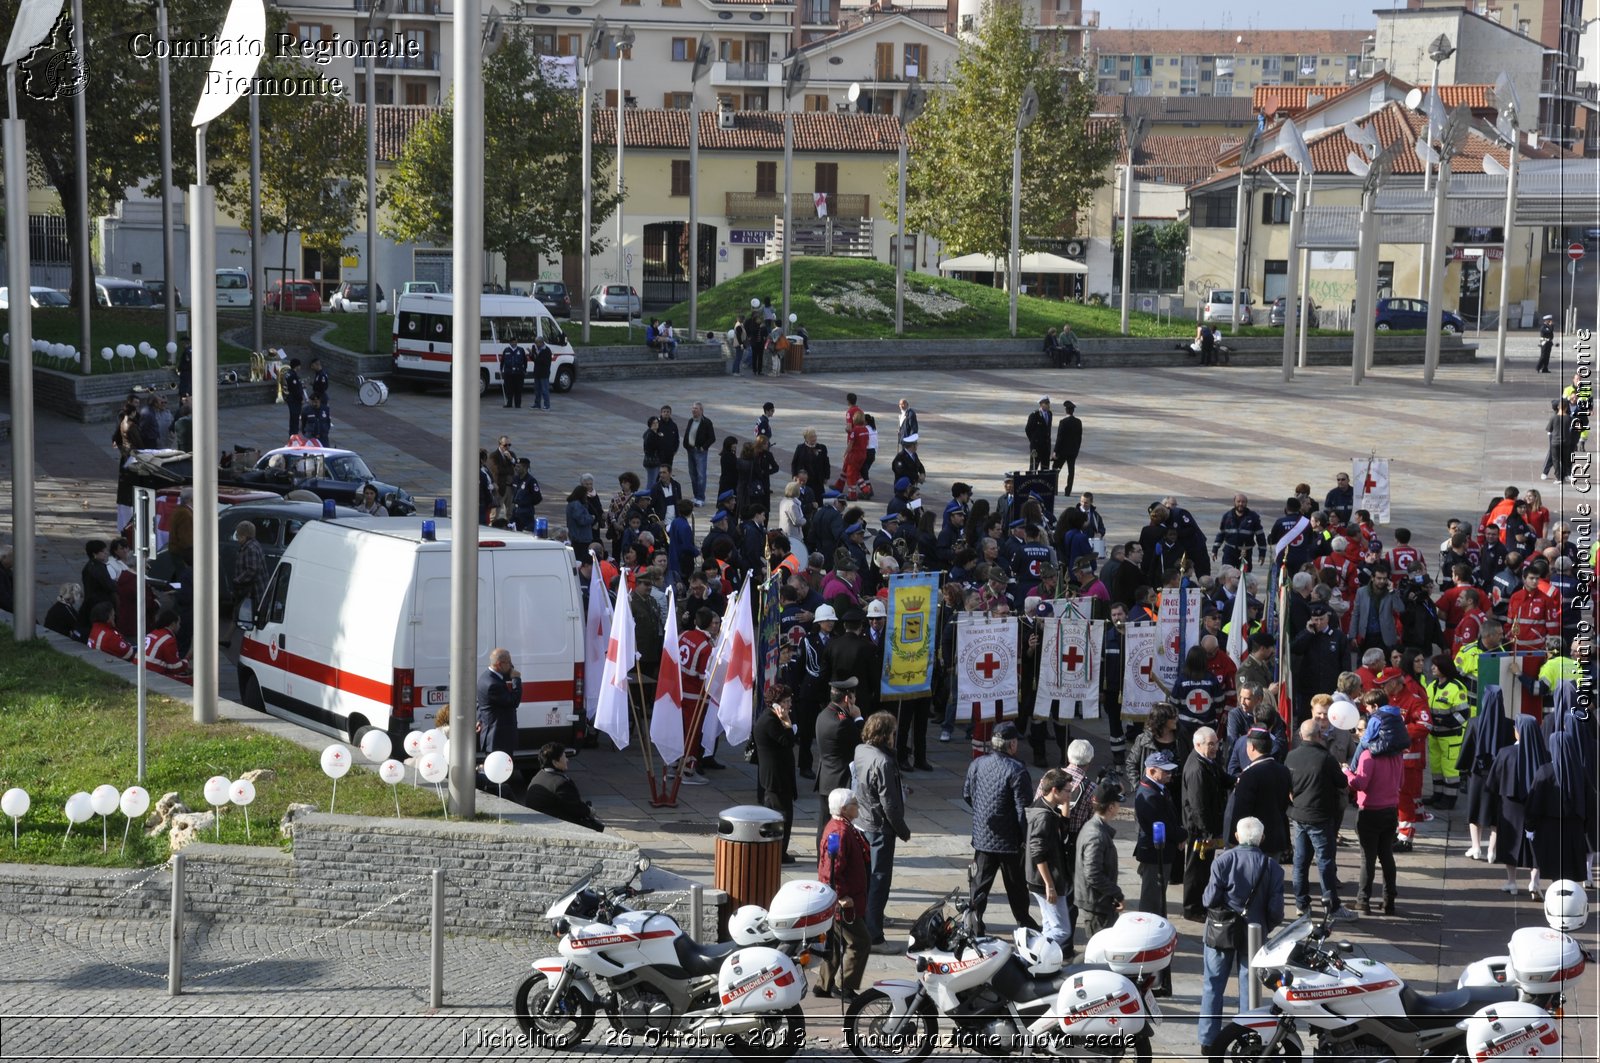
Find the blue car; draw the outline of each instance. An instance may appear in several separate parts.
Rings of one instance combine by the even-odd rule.
[[[1379,331],[1398,330],[1423,330],[1427,329],[1428,304],[1425,300],[1402,298],[1385,298],[1379,300],[1376,307],[1375,326]],[[1450,334],[1461,334],[1464,330],[1462,320],[1454,313],[1444,309],[1441,313],[1441,330]]]

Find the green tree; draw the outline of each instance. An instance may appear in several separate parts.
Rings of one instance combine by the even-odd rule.
[[[1142,221],[1132,227],[1133,258],[1131,280],[1134,289],[1167,291],[1182,286],[1189,238],[1188,223],[1174,220],[1156,227]],[[1114,282],[1120,286],[1125,229],[1118,227],[1113,235],[1112,246],[1115,268]]]
[[[284,235],[281,266],[287,269],[289,235],[299,233],[303,246],[332,255],[341,254],[365,201],[365,112],[342,100],[308,100],[301,97],[264,95],[260,98],[261,152],[261,215],[263,232]],[[217,189],[218,204],[248,228],[250,208],[248,100],[233,107],[208,133],[208,153],[217,156],[217,166],[208,176]],[[296,60],[272,59],[263,62],[257,76],[290,79],[314,78],[316,70]]]
[[[1105,178],[1117,146],[1117,131],[1089,121],[1095,101],[1092,85],[1036,44],[1017,3],[993,2],[984,5],[975,35],[963,41],[946,90],[933,92],[922,115],[911,125],[907,188],[907,227],[939,239],[952,254],[980,253],[1005,257],[1010,244],[1011,167],[1015,118],[1026,86],[1033,85],[1040,99],[1037,119],[1022,134],[1022,236],[1045,238],[1073,235],[1076,220]],[[897,173],[889,168],[887,212],[893,219]]]
[[[530,38],[519,28],[484,63],[484,248],[505,255],[520,251],[547,257],[563,252],[575,253],[583,246],[580,96],[550,79]],[[452,181],[453,101],[415,128],[378,200],[389,208],[379,230],[395,240],[447,244],[452,234],[454,195]],[[609,155],[599,148],[593,152],[593,220],[597,225],[614,211],[618,197],[605,189]],[[603,246],[590,234],[591,254]]]

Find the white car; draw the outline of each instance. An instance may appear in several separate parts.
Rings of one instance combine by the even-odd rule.
[[[218,307],[237,308],[247,308],[252,306],[253,298],[248,271],[241,268],[220,268],[215,271],[215,302]]]
[[[330,299],[330,310],[340,312],[363,313],[367,312],[368,287],[366,282],[346,281],[341,284]],[[377,312],[383,314],[388,312],[388,303],[381,285],[376,285]]]
[[[1233,308],[1233,289],[1211,289],[1208,294],[1208,298],[1203,307],[1202,321],[1212,323],[1232,323],[1234,319]],[[1252,323],[1252,295],[1248,289],[1241,289],[1242,310],[1239,323],[1244,326]]]
[[[29,303],[34,308],[61,308],[70,306],[70,299],[66,294],[56,289],[40,286],[34,286],[29,289]],[[9,293],[7,287],[0,287],[0,310],[9,309]]]

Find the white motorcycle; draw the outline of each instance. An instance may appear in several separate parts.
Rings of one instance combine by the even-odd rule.
[[[1472,985],[1432,996],[1414,992],[1395,971],[1379,961],[1353,956],[1349,942],[1328,942],[1330,921],[1317,924],[1305,916],[1277,930],[1255,954],[1250,966],[1273,995],[1271,1003],[1242,1013],[1220,1034],[1216,1056],[1231,1063],[1247,1060],[1300,1060],[1306,1053],[1306,1040],[1315,1035],[1315,1058],[1367,1060],[1382,1063],[1431,1056],[1454,1057],[1465,1049],[1467,1021],[1487,1006],[1516,1002],[1518,989],[1504,985]]]
[[[941,1014],[955,1024],[954,1043],[960,1051],[1002,1056],[1015,1051],[1049,1057],[1150,1060],[1153,1027],[1162,1017],[1150,994],[1159,973],[1169,965],[1176,945],[1176,930],[1165,919],[1146,913],[1124,913],[1115,925],[1089,939],[1083,964],[1063,966],[1061,948],[1032,932],[1018,930],[1015,943],[972,934],[967,924],[967,906],[952,894],[925,910],[912,927],[907,952],[916,964],[917,980],[881,980],[857,997],[847,1011],[843,1038],[853,1053],[862,1060],[921,1059],[934,1049]]]
[[[1566,988],[1582,975],[1589,958],[1579,943],[1568,934],[1582,929],[1588,922],[1588,900],[1582,886],[1571,880],[1557,880],[1545,892],[1544,910],[1548,928],[1528,927],[1515,931],[1510,939],[1507,955],[1489,957],[1469,965],[1458,980],[1458,987],[1489,986],[1515,986],[1522,1000],[1561,1016]]]
[[[582,1041],[593,1026],[597,1011],[604,1011],[615,1030],[614,1043],[624,1046],[705,1045],[718,1038],[739,1059],[784,1060],[805,1043],[801,1004],[807,990],[803,967],[832,924],[836,898],[835,890],[817,881],[792,881],[780,888],[769,910],[744,905],[729,921],[735,940],[706,946],[694,942],[668,914],[630,907],[637,873],[624,885],[603,891],[593,889],[591,874],[545,913],[559,939],[559,955],[538,959],[515,993],[514,1010],[519,1026],[535,1045],[566,1050]],[[646,870],[650,862],[641,859],[637,870]]]

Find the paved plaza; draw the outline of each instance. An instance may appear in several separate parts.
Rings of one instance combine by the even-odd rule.
[[[1288,386],[1268,369],[1078,370],[858,374],[595,383],[582,380],[547,413],[484,401],[482,442],[506,433],[542,483],[552,526],[579,474],[591,472],[608,498],[620,469],[638,468],[644,419],[667,401],[681,423],[699,399],[721,434],[750,438],[762,401],[775,402],[774,447],[784,468],[803,428],[816,426],[838,469],[842,459],[844,393],[852,390],[881,423],[878,484],[886,481],[897,399],[907,397],[919,414],[930,504],[941,504],[953,479],[975,483],[978,497],[994,497],[1002,473],[1027,464],[1022,422],[1041,394],[1076,402],[1086,428],[1076,487],[1096,492],[1113,542],[1135,537],[1149,501],[1173,492],[1210,534],[1237,489],[1270,521],[1297,481],[1308,481],[1319,498],[1354,456],[1392,459],[1395,524],[1410,526],[1430,562],[1448,516],[1472,517],[1507,483],[1538,487],[1557,518],[1579,500],[1539,481],[1548,404],[1572,371],[1535,377],[1533,340],[1517,337],[1505,386],[1494,387],[1492,363],[1445,368],[1431,389],[1422,387],[1420,367],[1385,367],[1352,388],[1346,370],[1302,370]],[[551,948],[548,940],[451,938],[446,947],[446,1008],[428,1009],[427,936],[349,928],[329,932],[275,922],[191,926],[184,996],[167,997],[165,924],[109,905],[101,918],[78,921],[0,912],[0,1059],[433,1059],[525,1056],[508,1005],[529,960]],[[1415,854],[1402,855],[1398,916],[1362,918],[1344,931],[1359,950],[1390,963],[1422,993],[1450,989],[1463,965],[1503,949],[1513,929],[1544,923],[1525,889],[1513,899],[1497,891],[1503,872],[1468,859],[1461,811],[1420,827]],[[754,800],[754,769],[732,754],[709,786],[683,789],[677,809],[650,808],[636,742],[628,752],[585,750],[572,774],[603,820],[667,869],[710,884],[715,813]],[[43,413],[38,420],[38,521],[44,540],[39,609],[82,567],[82,540],[107,534],[115,484],[108,424],[80,425]],[[963,743],[940,744],[934,730],[928,747],[935,770],[908,775],[911,841],[898,852],[888,935],[899,939],[918,910],[965,881],[971,819],[959,791],[970,753]],[[384,407],[360,408],[347,388],[336,390],[334,441],[363,454],[378,476],[412,490],[424,510],[449,489],[449,396],[396,389]],[[1155,1041],[1158,1059],[1194,1055],[1201,926],[1180,919],[1174,988]],[[1563,1032],[1566,1059],[1594,1059],[1598,979],[1592,967],[1570,1000]],[[278,406],[224,411],[221,445],[282,443],[284,410]],[[836,1001],[809,999],[811,1056],[839,1056]],[[604,1024],[573,1057],[683,1055],[606,1042]],[[1122,885],[1136,896],[1131,812],[1119,830]],[[873,956],[868,977],[913,977],[904,957]],[[797,810],[794,852],[803,853],[817,799],[806,794]],[[988,909],[992,930],[1011,931],[1003,894]],[[1077,725],[1106,757],[1103,721]],[[1353,845],[1339,851],[1342,877],[1352,879],[1359,852]],[[11,477],[8,451],[0,460],[0,482]],[[426,919],[425,893],[407,901]]]

